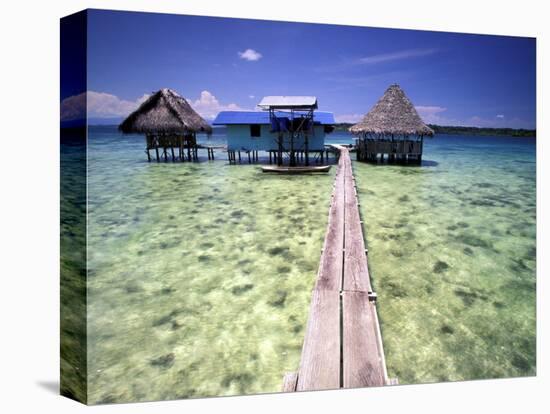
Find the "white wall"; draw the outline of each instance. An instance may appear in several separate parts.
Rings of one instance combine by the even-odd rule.
[[[229,150],[262,150],[277,149],[277,133],[270,133],[270,125],[261,125],[261,137],[250,137],[250,125],[227,125],[227,141]],[[309,138],[309,150],[319,150],[324,148],[325,135],[323,126],[315,126],[313,134]],[[301,137],[294,141],[295,150],[304,149],[304,141]],[[285,136],[284,144],[285,148],[289,149],[289,139]]]

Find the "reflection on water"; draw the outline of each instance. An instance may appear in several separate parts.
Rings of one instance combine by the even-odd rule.
[[[354,167],[369,246],[369,264],[374,285],[379,296],[379,310],[389,374],[399,378],[400,383],[410,383],[535,375],[536,205],[535,141],[526,139],[442,136],[427,142],[427,156],[438,164],[434,167],[406,168],[395,166],[375,166],[354,162]]]

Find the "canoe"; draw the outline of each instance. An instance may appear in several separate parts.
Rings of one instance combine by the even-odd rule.
[[[262,166],[261,168],[263,172],[277,173],[284,174],[289,174],[312,173],[325,173],[329,171],[331,167],[329,164],[325,166],[301,166],[297,167],[281,166]]]

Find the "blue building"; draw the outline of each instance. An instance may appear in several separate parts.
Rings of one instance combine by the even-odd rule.
[[[212,125],[224,125],[227,129],[227,145],[230,161],[232,160],[231,155],[237,153],[240,160],[240,152],[252,153],[252,159],[257,160],[258,151],[269,152],[270,162],[272,158],[281,165],[284,157],[288,158],[291,165],[304,158],[308,165],[310,153],[316,156],[315,160],[320,161],[325,151],[325,136],[333,130],[335,123],[333,113],[316,111],[317,102],[315,97],[266,97],[260,102],[259,106],[266,109],[262,111],[227,111],[219,112]]]

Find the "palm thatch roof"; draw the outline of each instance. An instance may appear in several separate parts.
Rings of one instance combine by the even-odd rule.
[[[423,122],[413,105],[399,85],[393,84],[386,90],[384,94],[369,112],[365,116],[360,122],[352,126],[349,130],[354,134],[367,133],[389,135],[433,135],[434,131]]]
[[[141,104],[139,108],[130,114],[119,126],[119,130],[125,133],[168,134],[184,134],[192,132],[205,132],[209,134],[212,132],[212,128],[190,105],[187,100],[171,89],[164,88],[151,95],[146,101]]]

